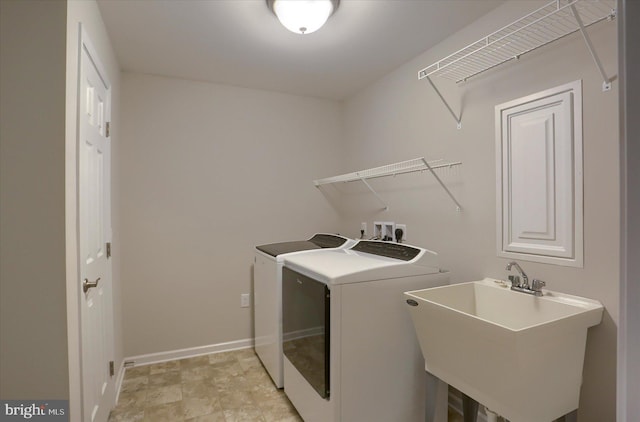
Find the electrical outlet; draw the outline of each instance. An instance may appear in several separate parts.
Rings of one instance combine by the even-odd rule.
[[[395,236],[394,231],[395,233],[395,223],[393,222],[385,222],[383,228],[383,240],[392,241],[394,240]]]
[[[390,241],[394,239],[395,222],[374,222],[374,239],[385,240]]]
[[[240,306],[244,308],[249,307],[250,305],[250,295],[248,294],[241,294],[240,302]]]
[[[374,222],[373,225],[373,238],[376,239],[382,239],[383,223],[381,222]]]
[[[396,224],[395,227],[396,231],[397,229],[401,229],[403,232],[402,236],[401,243],[403,243],[407,241],[407,229],[405,224]],[[394,241],[398,242],[398,238],[397,240],[395,234],[395,229],[394,232]]]

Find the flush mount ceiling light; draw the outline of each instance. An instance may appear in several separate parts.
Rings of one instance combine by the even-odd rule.
[[[309,34],[316,31],[322,27],[330,16],[334,13],[338,6],[340,0],[267,0],[267,4],[269,8],[278,18],[282,25],[292,32],[299,34]]]

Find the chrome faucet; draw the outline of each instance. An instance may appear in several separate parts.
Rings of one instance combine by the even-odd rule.
[[[519,265],[519,264],[513,261],[509,263],[508,263],[505,270],[510,271],[513,265],[520,274],[522,278],[522,282],[521,284],[518,277],[514,277],[514,279],[509,278],[512,282],[513,285],[515,279],[516,281],[516,287],[529,288],[529,284],[528,277],[526,274]]]
[[[519,265],[519,264],[513,261],[507,264],[506,269],[509,272],[514,266],[521,276],[516,276],[512,275],[508,277],[512,284],[511,289],[517,291],[538,296],[542,296],[542,288],[547,284],[541,280],[534,279],[530,288],[529,284],[529,280],[526,274]],[[522,276],[522,282],[519,281]]]

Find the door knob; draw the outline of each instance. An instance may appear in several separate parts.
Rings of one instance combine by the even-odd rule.
[[[91,282],[89,282],[87,278],[84,279],[83,284],[83,289],[84,293],[88,293],[86,292],[91,288],[97,287],[99,282],[101,278],[99,276],[95,281]]]

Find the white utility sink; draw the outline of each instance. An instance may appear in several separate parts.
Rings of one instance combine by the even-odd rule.
[[[578,408],[587,333],[587,329],[602,322],[603,305],[597,301],[545,290],[543,296],[539,297],[510,290],[507,282],[491,279],[414,291],[405,293],[415,328],[425,360],[426,370],[512,422],[549,422]]]

